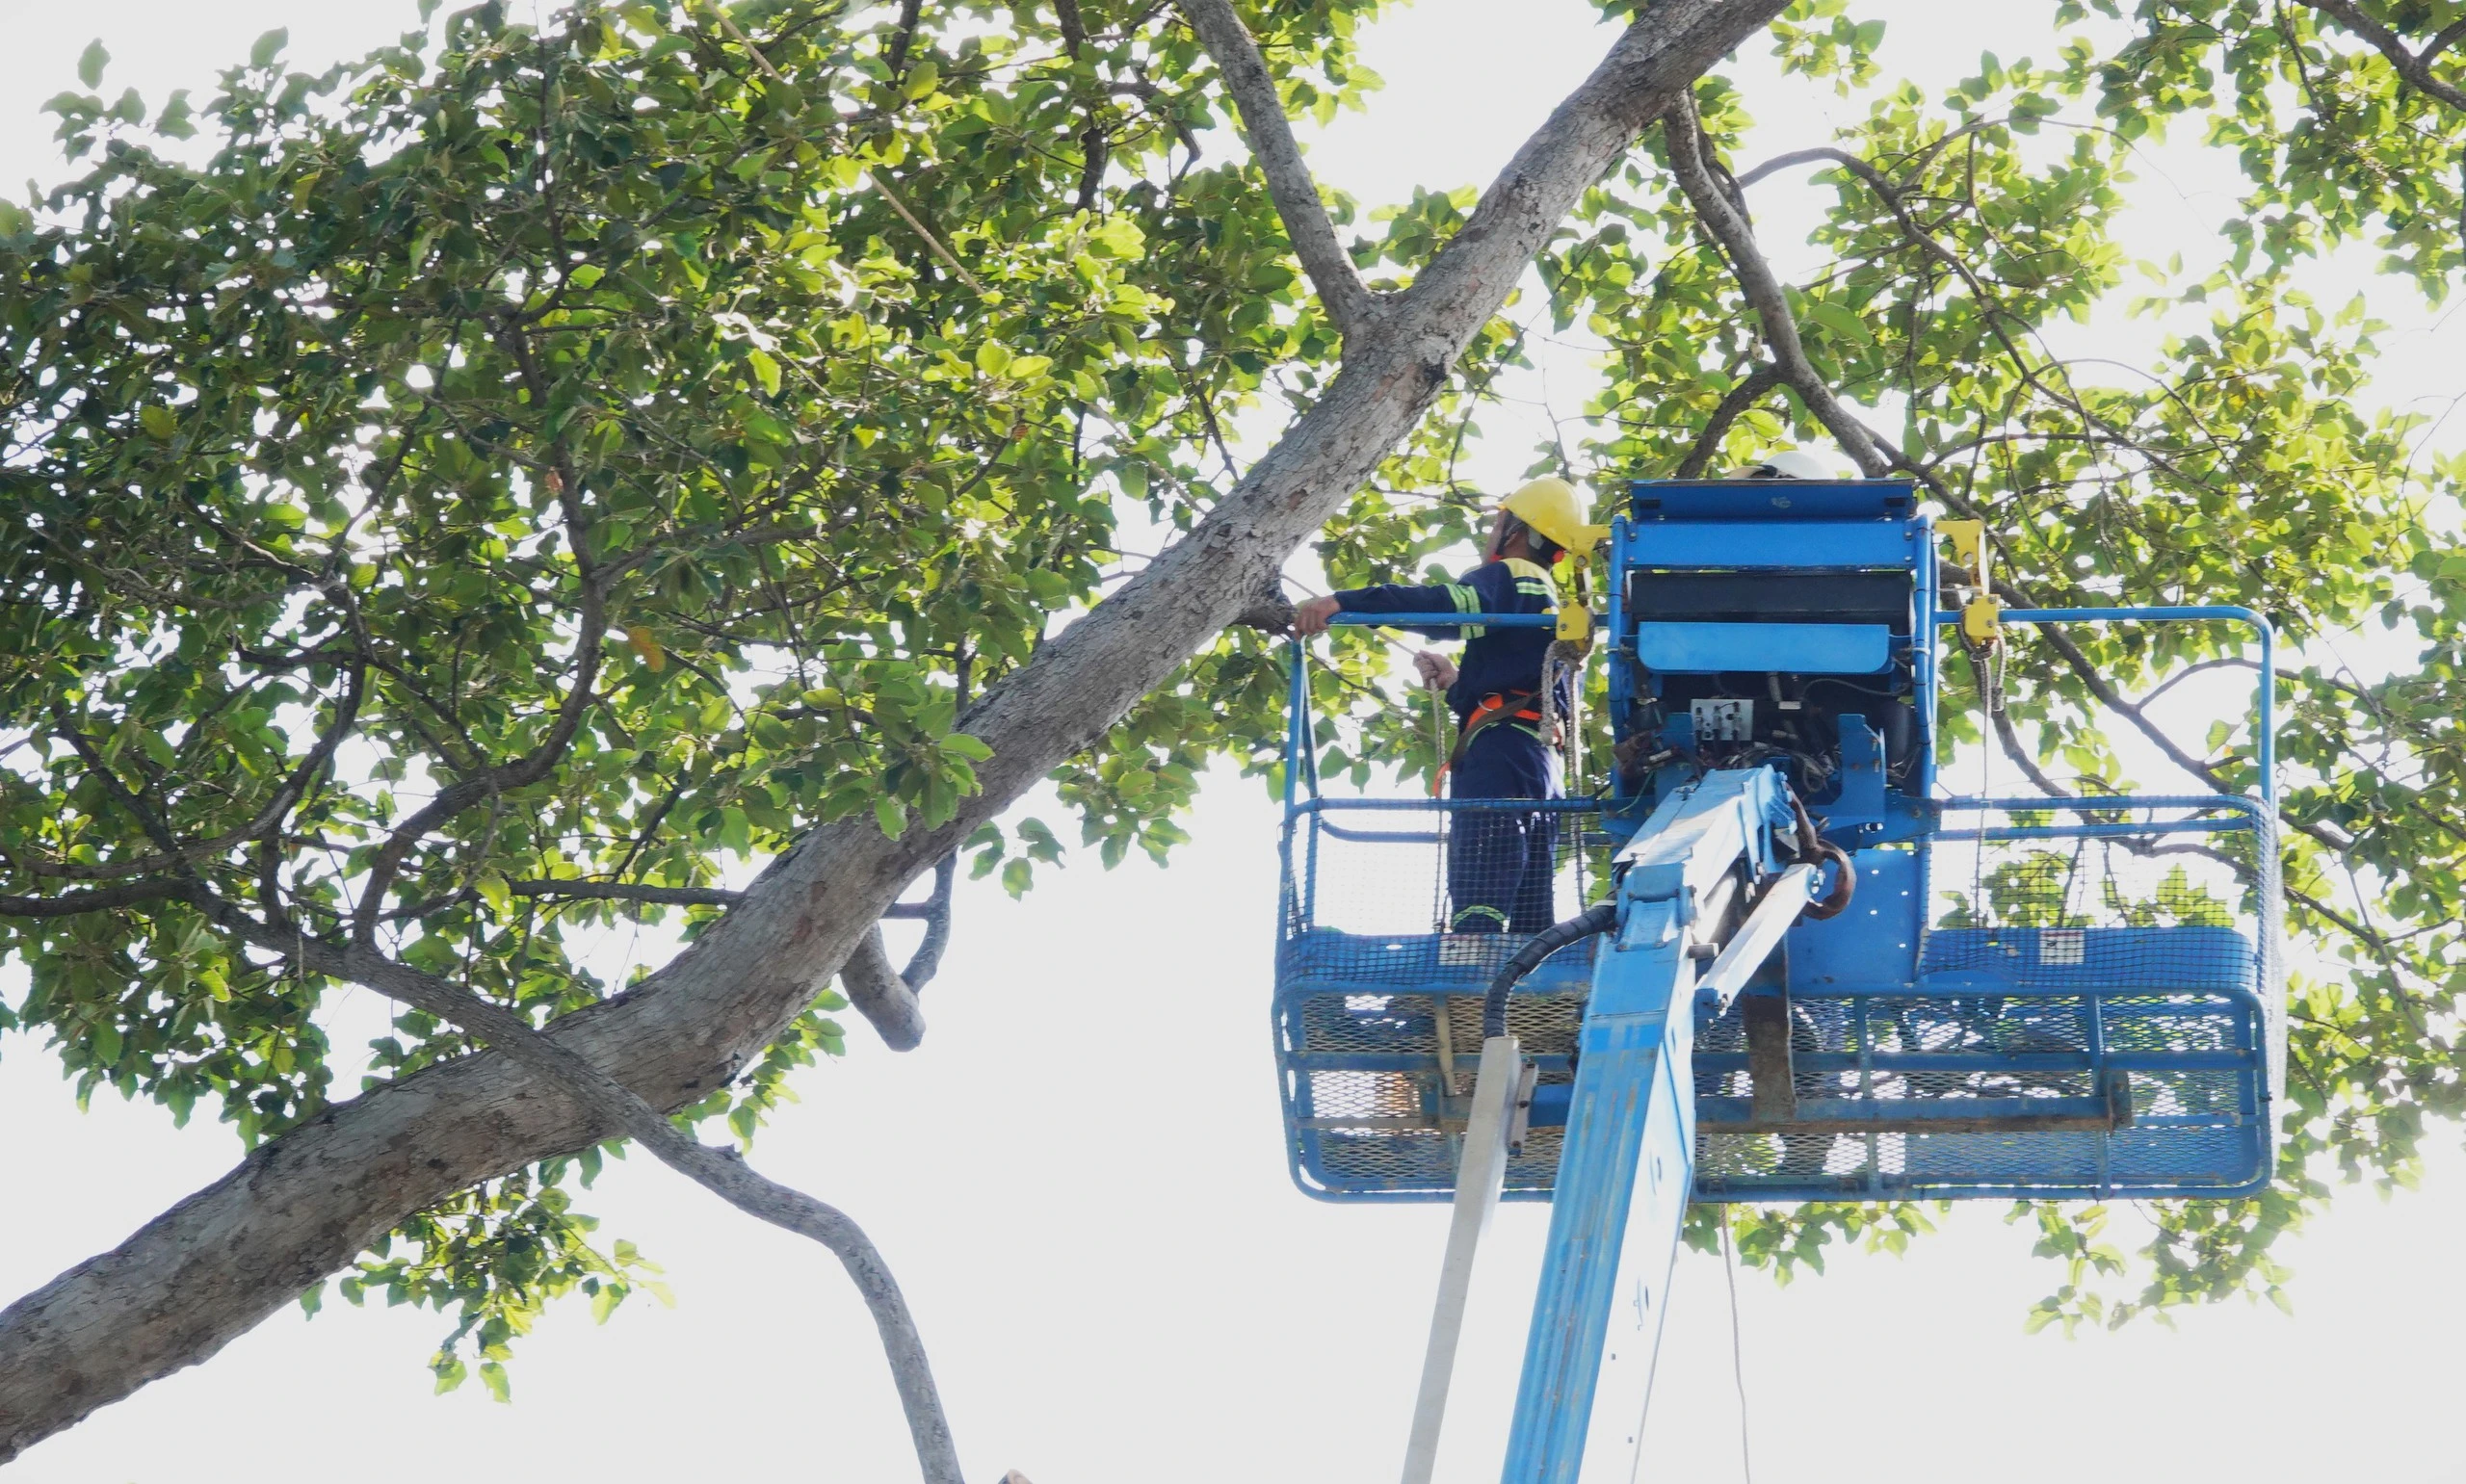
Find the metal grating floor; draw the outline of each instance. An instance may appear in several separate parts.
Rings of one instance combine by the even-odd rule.
[[[1951,976],[1917,993],[1792,997],[1793,1085],[1802,1105],[1864,1106],[1889,1118],[1923,1104],[1957,1115],[1963,1103],[1999,1109],[2039,1099],[2091,1099],[2120,1077],[2131,1122],[2108,1130],[2007,1132],[1754,1132],[1723,1126],[1747,1118],[1750,1083],[1739,1009],[1696,1030],[1697,1198],[1719,1201],[2003,1195],[2197,1195],[2241,1186],[2267,1173],[2267,1031],[2253,993],[2253,951],[2233,929],[2183,934],[2080,929],[2080,963],[2039,964],[1986,995]],[[1479,1047],[1482,965],[1439,966],[1433,939],[1390,959],[1414,965],[1401,993],[1312,970],[1362,962],[1360,942],[1288,943],[1274,1018],[1295,1179],[1311,1194],[1337,1200],[1432,1200],[1451,1193],[1456,1148]],[[1536,1061],[1542,1085],[1568,1082],[1591,946],[1579,944],[1544,964],[1511,1004],[1510,1026]],[[1546,1199],[1556,1172],[1560,1131],[1537,1127],[1508,1172],[1508,1199]],[[1969,963],[1985,951],[2038,957],[2024,932],[2003,929],[1992,949],[1949,930],[1930,935],[1928,965]],[[2141,982],[2117,982],[2117,962],[2128,957]],[[1452,1088],[1441,1072],[1443,1043],[1457,1069]],[[2054,956],[2068,958],[2075,945],[2059,938]]]

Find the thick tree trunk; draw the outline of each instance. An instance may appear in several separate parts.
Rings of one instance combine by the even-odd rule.
[[[633,992],[556,1023],[553,1037],[664,1109],[691,1103],[732,1075],[807,1005],[902,888],[1065,759],[1095,742],[1143,693],[1258,598],[1283,563],[1413,427],[1464,349],[1587,188],[1699,72],[1779,12],[1783,0],[1657,0],[1506,169],[1462,230],[1408,293],[1392,299],[1349,344],[1344,367],[1318,402],[1194,531],[969,710],[962,725],[994,749],[978,772],[984,789],[945,827],[886,841],[868,818],[819,829],[720,923]],[[234,1172],[151,1221],[118,1248],[82,1263],[0,1314],[0,1461],[156,1378],[210,1356],[416,1211],[470,1185],[613,1133],[542,1080],[493,1051],[428,1071],[338,1106],[250,1155]]]

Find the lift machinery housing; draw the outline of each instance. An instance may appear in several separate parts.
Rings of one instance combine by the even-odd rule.
[[[2176,606],[2001,611],[1987,590],[1987,541],[1976,523],[1930,521],[1904,482],[1637,482],[1611,524],[1601,612],[1337,615],[1415,629],[1537,624],[1599,643],[1613,747],[1595,794],[1550,802],[1341,796],[1319,789],[1304,655],[1294,655],[1274,1024],[1290,1168],[1304,1192],[1330,1201],[1454,1201],[1456,1208],[1404,1478],[1428,1479],[1478,1237],[1497,1199],[1554,1203],[1507,1464],[1507,1484],[1638,1478],[1637,1436],[1679,1228],[1690,1201],[2019,1197],[2237,1197],[2269,1184],[2285,1052],[2268,623],[2243,608]],[[2007,624],[2230,624],[2249,633],[2261,674],[2251,726],[2253,794],[1958,795],[1937,777],[1942,657],[1962,644],[1982,674]],[[1516,812],[1552,844],[1558,915],[1597,903],[1604,931],[1561,948],[1519,976],[1508,968],[1530,936],[1447,932],[1451,823],[1474,810]]]

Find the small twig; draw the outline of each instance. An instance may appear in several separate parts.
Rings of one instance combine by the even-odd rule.
[[[876,172],[866,171],[863,178],[924,241],[930,249],[950,268],[970,288],[981,295],[987,293],[985,286],[972,274]]]
[[[923,240],[931,250],[940,259],[972,290],[981,295],[986,292],[984,285],[975,277],[892,190],[874,171],[867,170],[862,177]],[[724,30],[748,53],[765,75],[782,87],[790,86],[788,81],[723,10],[714,7],[714,13]],[[903,62],[905,48],[904,42],[898,48]]]

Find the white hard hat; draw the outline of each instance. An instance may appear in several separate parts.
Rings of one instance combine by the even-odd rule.
[[[1829,481],[1838,477],[1811,455],[1797,451],[1786,451],[1770,455],[1758,463],[1731,471],[1727,479],[1780,479],[1817,481]]]

